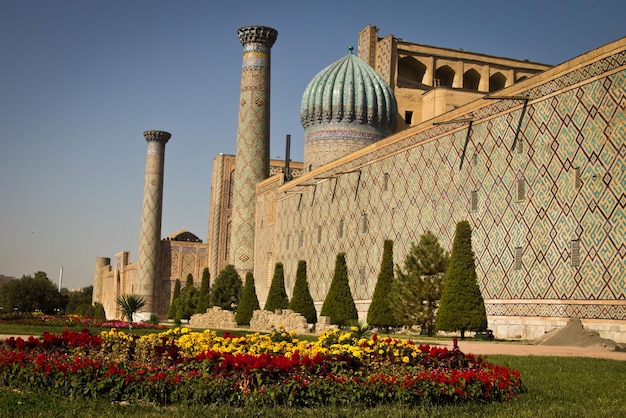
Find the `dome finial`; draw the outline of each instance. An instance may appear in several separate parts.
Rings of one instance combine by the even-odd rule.
[[[349,47],[350,55],[352,55],[354,47],[351,45]]]

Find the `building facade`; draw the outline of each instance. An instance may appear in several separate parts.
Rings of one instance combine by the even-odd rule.
[[[361,318],[365,318],[375,286],[385,238],[394,241],[394,262],[401,266],[411,245],[426,231],[434,232],[445,249],[450,249],[457,221],[468,220],[471,225],[479,285],[485,301],[489,324],[498,338],[532,339],[566,323],[571,317],[580,317],[586,327],[598,330],[603,337],[626,343],[626,37],[554,67],[525,61],[415,44],[388,36],[380,39],[377,28],[368,25],[359,35],[359,57],[386,82],[395,95],[397,118],[395,132],[324,163],[298,166],[300,176],[285,176],[281,163],[274,160],[275,174],[255,182],[254,204],[241,210],[252,210],[254,228],[252,245],[255,282],[261,306],[265,302],[276,262],[283,262],[287,292],[291,295],[298,261],[307,260],[309,286],[318,310],[322,305],[332,278],[336,253],[346,252],[351,290]],[[232,229],[233,206],[237,206],[237,157],[219,154],[214,160],[207,244],[197,243],[214,278],[226,264],[236,264]],[[112,264],[107,258],[97,258],[94,280],[94,300],[103,302],[108,316],[113,316],[115,295],[135,291],[137,272],[128,261],[128,253],[119,253]],[[354,120],[364,124],[376,123],[377,110],[367,101],[352,101],[323,116],[332,124],[345,115],[347,105],[362,105]],[[182,264],[178,270],[164,268],[159,293],[159,312],[166,313],[175,277],[183,278]],[[182,259],[183,248],[172,251],[167,263]],[[252,125],[240,116],[239,127]],[[266,125],[269,111],[257,123]],[[302,116],[308,110],[303,96]]]
[[[485,300],[490,326],[498,337],[531,339],[566,323],[569,318],[581,317],[585,326],[598,330],[604,337],[626,342],[626,53],[626,39],[622,39],[412,127],[312,171],[286,184],[272,177],[258,186],[257,224],[264,220],[268,228],[257,230],[257,259],[255,273],[257,288],[260,301],[266,298],[273,262],[283,262],[288,291],[293,287],[298,259],[307,259],[309,285],[316,304],[320,308],[330,285],[336,253],[346,252],[351,288],[361,318],[365,318],[375,286],[385,238],[394,241],[395,263],[401,265],[409,248],[425,231],[433,231],[444,247],[450,250],[457,221],[468,220],[471,224],[479,284]]]

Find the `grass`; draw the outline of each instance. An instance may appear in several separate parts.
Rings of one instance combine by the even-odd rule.
[[[626,362],[601,359],[565,357],[526,357],[493,355],[488,357],[491,362],[519,369],[527,391],[521,398],[508,403],[441,406],[388,406],[364,410],[358,405],[348,408],[329,407],[307,410],[288,408],[270,408],[252,407],[240,409],[217,405],[160,407],[147,404],[121,405],[99,401],[79,402],[43,395],[39,393],[18,393],[6,388],[0,388],[0,417],[48,417],[53,410],[56,417],[187,417],[208,416],[231,417],[296,417],[300,418],[349,417],[369,418],[390,417],[398,418],[409,417],[530,417],[534,418],[549,417],[617,417],[626,416],[626,403],[623,398],[626,393]]]

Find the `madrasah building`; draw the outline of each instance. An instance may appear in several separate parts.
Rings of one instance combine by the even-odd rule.
[[[103,303],[108,317],[120,317],[114,302],[120,294],[140,294],[148,300],[148,312],[166,316],[176,278],[183,283],[190,272],[198,286],[204,267],[210,270],[212,281],[226,264],[233,264],[240,273],[254,272],[257,295],[264,306],[276,262],[284,263],[286,291],[291,297],[298,260],[307,260],[308,285],[319,312],[330,285],[337,253],[345,252],[351,289],[360,317],[365,319],[375,286],[385,238],[394,241],[394,263],[402,265],[410,245],[431,230],[450,251],[457,221],[469,220],[479,285],[485,301],[489,327],[497,338],[534,339],[576,317],[603,337],[626,343],[626,37],[555,66],[407,42],[389,35],[381,38],[376,27],[369,25],[358,34],[358,54],[349,53],[318,73],[304,90],[300,114],[305,137],[303,162],[269,160],[270,61],[277,30],[262,26],[243,27],[237,31],[243,50],[236,156],[219,154],[213,161],[212,186],[207,243],[184,229],[161,239],[161,212],[164,151],[171,134],[160,131],[144,132],[148,145],[138,261],[130,264],[128,252],[96,259],[93,301]]]

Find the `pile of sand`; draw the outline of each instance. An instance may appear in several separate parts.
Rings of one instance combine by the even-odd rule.
[[[624,347],[621,346],[612,340],[603,338],[599,336],[598,332],[590,330],[584,328],[579,318],[572,318],[565,327],[551,331],[533,341],[533,344],[539,345],[558,346],[566,346],[585,347],[600,348],[611,351],[622,351]]]

